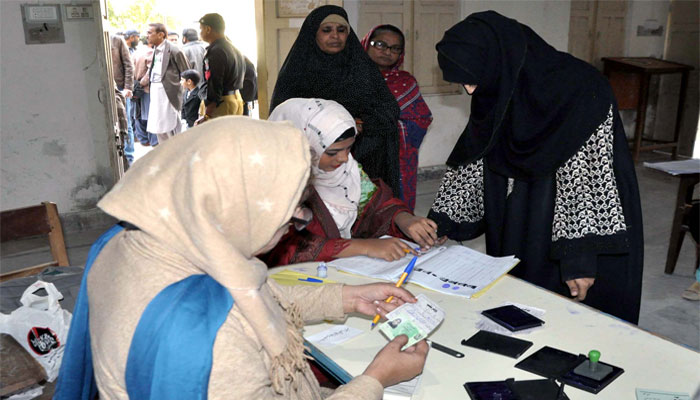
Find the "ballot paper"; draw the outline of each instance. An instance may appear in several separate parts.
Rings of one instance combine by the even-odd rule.
[[[418,258],[413,271],[406,281],[433,290],[446,294],[468,298],[477,297],[485,291],[519,262],[515,256],[492,257],[461,245],[435,247],[421,254]],[[328,264],[341,271],[393,281],[397,281],[414,255],[408,254],[401,259],[391,262],[365,256],[357,256],[332,260]]]
[[[419,341],[424,339],[442,322],[445,316],[445,311],[423,294],[418,294],[416,303],[405,303],[386,315],[387,320],[379,326],[379,330],[391,341],[397,336],[404,335],[408,336],[408,341],[402,350],[413,345]]]

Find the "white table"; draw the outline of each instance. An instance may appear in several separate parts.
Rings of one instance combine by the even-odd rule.
[[[429,338],[463,353],[466,357],[459,359],[433,349],[429,352],[420,386],[413,396],[414,400],[437,400],[468,399],[463,383],[475,381],[497,381],[512,377],[518,380],[543,379],[537,375],[515,368],[514,365],[546,345],[574,354],[587,354],[590,349],[601,351],[601,361],[623,368],[625,372],[597,395],[567,386],[565,391],[570,399],[635,399],[635,388],[656,389],[693,394],[700,385],[700,353],[643,330],[633,325],[511,276],[505,276],[477,300],[441,294],[412,284],[404,286],[414,294],[424,293],[446,310],[446,318]],[[461,345],[461,341],[477,332],[475,325],[480,318],[480,311],[501,305],[504,301],[512,301],[546,310],[544,328],[526,335],[516,336],[535,344],[517,360]],[[377,352],[388,342],[377,329],[370,331],[370,317],[350,316],[344,324],[363,330],[363,334],[338,346],[318,348],[353,376],[361,374]],[[338,272],[329,266],[328,279],[349,284],[361,284],[377,281],[369,278]],[[272,269],[271,274],[286,268],[316,276],[316,263],[306,263]],[[304,335],[308,336],[329,328],[331,324],[323,323],[305,327]]]

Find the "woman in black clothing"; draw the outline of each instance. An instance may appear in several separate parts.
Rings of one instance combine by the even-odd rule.
[[[358,135],[352,152],[370,178],[380,178],[393,189],[394,196],[400,197],[397,120],[399,115],[398,103],[388,89],[380,72],[364,51],[358,39],[347,21],[347,14],[343,8],[329,5],[317,8],[308,15],[280,71],[273,94],[270,109],[291,98],[319,98],[336,101],[345,107],[358,121]]]
[[[550,46],[528,27],[492,11],[473,14],[447,31],[437,46],[438,59],[445,80],[462,84],[472,97],[470,120],[447,161],[448,169],[429,215],[439,226],[438,235],[461,241],[486,233],[487,252],[494,256],[514,254],[522,261],[510,273],[557,293],[572,296],[588,305],[634,323],[638,321],[641,292],[643,245],[640,202],[636,177],[616,103],[607,80],[590,65]]]

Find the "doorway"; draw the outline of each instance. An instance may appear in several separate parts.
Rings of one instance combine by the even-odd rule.
[[[258,60],[255,6],[255,0],[223,2],[218,2],[214,5],[209,2],[199,2],[188,0],[102,0],[104,41],[105,53],[105,87],[114,87],[112,69],[109,36],[123,34],[129,30],[138,30],[141,39],[133,53],[134,57],[143,48],[149,23],[159,22],[165,24],[169,32],[177,33],[177,45],[182,48],[182,38],[183,30],[192,28],[199,33],[199,18],[208,13],[219,13],[226,23],[225,33],[237,49],[256,65]],[[125,144],[118,134],[118,129],[115,134],[110,129],[110,143],[112,156],[117,161],[112,164],[115,171],[115,181],[121,177],[127,164],[123,156]],[[134,162],[153,148],[141,145],[138,140],[134,141]],[[117,126],[116,105],[111,105],[112,126]],[[250,113],[257,115],[258,109],[254,108]]]

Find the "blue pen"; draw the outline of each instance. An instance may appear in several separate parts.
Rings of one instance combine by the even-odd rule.
[[[415,265],[418,258],[418,254],[416,254],[411,260],[405,269],[395,286],[400,288],[401,286],[412,271]],[[379,314],[376,314],[373,320],[371,326],[371,330],[375,326],[381,317]],[[387,303],[392,302],[393,296],[389,296],[385,302]]]
[[[318,279],[312,278],[308,277],[310,278],[298,278],[299,281],[311,282],[318,283],[322,283],[325,281]]]

